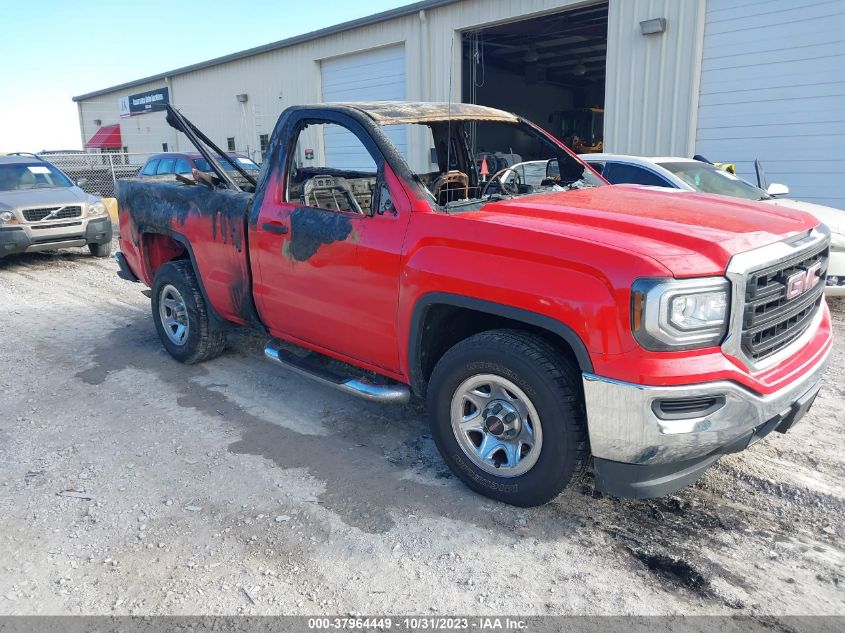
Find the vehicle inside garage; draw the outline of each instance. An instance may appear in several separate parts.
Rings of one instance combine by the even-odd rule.
[[[602,151],[608,23],[608,3],[604,2],[575,9],[465,32],[462,38],[462,101],[499,108],[522,115],[549,130],[578,152]]]

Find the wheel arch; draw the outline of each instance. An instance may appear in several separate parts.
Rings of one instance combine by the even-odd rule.
[[[505,327],[513,327],[534,332],[549,339],[556,347],[571,354],[582,372],[592,373],[593,365],[586,346],[578,334],[568,325],[551,317],[525,309],[475,298],[448,293],[434,292],[422,296],[414,306],[410,327],[408,349],[408,363],[410,383],[414,393],[421,396],[425,395],[429,378],[437,362],[448,349],[461,340],[479,332]]]
[[[206,306],[209,315],[216,325],[220,326],[229,325],[228,321],[219,315],[210,300],[205,288],[202,276],[199,271],[193,249],[187,237],[175,231],[149,230],[140,230],[142,262],[151,287],[154,281],[157,270],[166,263],[179,260],[186,260],[190,261],[193,272]],[[168,253],[173,254],[169,258],[164,255]]]

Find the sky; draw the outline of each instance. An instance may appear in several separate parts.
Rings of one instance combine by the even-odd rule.
[[[250,0],[246,2],[207,0],[200,2],[145,0],[141,3],[115,0],[40,0],[36,3],[0,0],[3,30],[0,40],[0,152],[82,149],[76,105],[71,97],[315,30],[407,4],[413,0],[368,0],[359,3],[348,0]]]

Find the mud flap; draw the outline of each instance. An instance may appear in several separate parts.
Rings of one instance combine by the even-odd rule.
[[[129,267],[129,266],[123,253],[118,251],[114,256],[114,257],[118,264],[119,268],[117,275],[120,278],[128,281],[137,283],[139,280]]]

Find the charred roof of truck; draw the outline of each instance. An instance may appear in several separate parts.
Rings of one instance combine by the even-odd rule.
[[[387,101],[371,101],[367,102],[343,102],[318,104],[321,108],[330,109],[334,106],[338,106],[350,108],[357,110],[368,116],[380,125],[386,125],[434,122],[452,120],[474,120],[499,121],[516,123],[519,119],[515,114],[481,105],[463,103]]]

